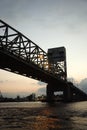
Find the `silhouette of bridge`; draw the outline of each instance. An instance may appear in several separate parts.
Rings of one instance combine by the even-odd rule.
[[[87,100],[87,94],[80,90],[80,89],[73,85],[73,83],[67,81],[67,77],[66,58],[66,51],[64,47],[63,47],[48,49],[48,53],[47,53],[36,44],[21,33],[6,23],[4,21],[0,20],[0,68],[11,72],[26,76],[27,77],[31,78],[47,83],[47,101],[52,101],[54,96],[54,92],[59,91],[63,91],[63,97],[65,101],[80,100]],[[56,58],[55,56],[57,56],[57,60]]]

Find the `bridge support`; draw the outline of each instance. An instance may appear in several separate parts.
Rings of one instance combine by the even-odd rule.
[[[67,102],[71,102],[73,99],[73,94],[72,90],[70,86],[66,86],[63,92],[64,101]]]
[[[64,91],[63,92],[63,101],[66,102],[71,102],[73,99],[73,92],[71,86],[68,85],[62,90],[61,89],[60,87],[60,91]],[[54,102],[54,93],[55,91],[59,91],[56,86],[54,89],[53,84],[48,83],[47,88],[47,102]]]
[[[54,99],[54,92],[52,88],[52,85],[50,84],[47,85],[47,91],[46,89],[47,93],[47,102],[53,102],[54,101],[53,97]]]

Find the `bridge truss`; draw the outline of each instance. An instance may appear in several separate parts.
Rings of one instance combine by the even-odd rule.
[[[37,79],[39,80],[47,83],[47,99],[51,99],[55,91],[62,91],[65,93],[64,96],[65,99],[68,100],[72,99],[73,94],[79,95],[79,99],[87,99],[87,94],[86,94],[77,88],[72,85],[69,84],[66,79],[66,62],[65,53],[64,55],[65,49],[63,48],[60,48],[60,50],[64,49],[62,50],[64,51],[59,51],[59,48],[56,48],[58,50],[52,49],[53,50],[48,50],[48,54],[37,45],[21,33],[6,23],[4,21],[0,20],[0,68],[3,69],[16,73],[29,77],[34,78],[32,79]],[[55,51],[58,51],[59,54],[55,53]],[[56,59],[57,57],[57,61]]]
[[[60,70],[63,70],[61,71],[62,73],[64,72],[65,74],[64,64],[63,66],[62,64],[60,68],[60,65],[61,63],[56,65],[55,63],[54,67],[55,65],[54,70],[54,71],[48,67],[51,65],[49,65],[48,54],[32,41],[25,36],[21,33],[12,27],[8,25],[8,24],[1,20],[0,21],[0,49],[8,53],[26,61],[26,62],[31,63],[44,70],[49,72],[50,73],[51,73],[59,78],[64,80],[65,79],[65,75],[64,73],[64,77],[60,75]]]

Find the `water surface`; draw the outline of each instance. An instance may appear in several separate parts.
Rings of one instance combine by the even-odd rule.
[[[0,103],[0,130],[87,130],[87,101],[83,102],[67,103],[68,104],[60,103],[50,104],[38,102],[18,102],[12,103],[14,102],[4,103]]]

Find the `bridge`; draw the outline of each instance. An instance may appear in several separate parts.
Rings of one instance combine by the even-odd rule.
[[[75,100],[76,101],[83,100],[87,100],[87,94],[80,90],[80,89],[73,85],[73,83],[67,81],[67,76],[66,57],[66,51],[65,47],[52,48],[48,49],[48,51],[47,53],[36,44],[28,38],[18,31],[6,23],[4,21],[0,20],[0,68],[11,72],[25,76],[31,78],[47,83],[47,101],[53,101],[54,96],[54,92],[61,91],[63,92],[63,97],[64,101],[71,101]]]

